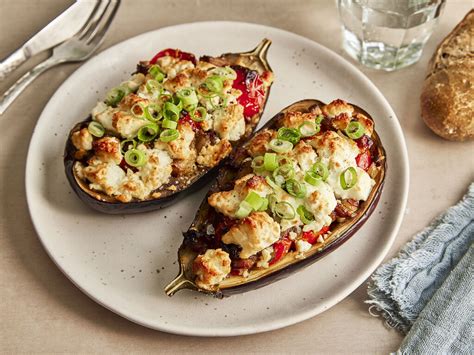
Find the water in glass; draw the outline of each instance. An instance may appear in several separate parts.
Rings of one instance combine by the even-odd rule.
[[[389,71],[405,67],[416,62],[420,58],[423,47],[431,34],[445,5],[445,0],[338,0],[339,11],[343,26],[343,47],[348,54],[366,66]]]

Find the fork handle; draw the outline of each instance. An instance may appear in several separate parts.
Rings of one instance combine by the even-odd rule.
[[[42,73],[52,67],[60,63],[61,62],[51,57],[36,66],[25,74],[14,83],[3,95],[0,99],[0,115],[3,114],[10,105],[24,90],[29,84],[33,81]]]
[[[14,70],[29,58],[29,57],[23,47],[21,47],[14,52],[4,60],[0,63],[0,81],[2,81]]]

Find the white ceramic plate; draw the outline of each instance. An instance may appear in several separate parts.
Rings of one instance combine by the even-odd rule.
[[[111,47],[91,59],[68,78],[47,104],[36,126],[29,148],[26,175],[27,198],[32,219],[42,243],[49,255],[70,280],[94,300],[111,310],[135,322],[151,328],[174,333],[205,336],[229,336],[261,332],[279,328],[310,318],[338,303],[355,289],[370,275],[386,254],[396,235],[405,209],[408,186],[408,161],[404,139],[395,114],[383,96],[369,80],[348,62],[329,50],[308,39],[278,29],[251,24],[230,22],[203,22],[170,27],[143,34]],[[268,55],[275,74],[275,81],[261,125],[289,103],[306,98],[315,98],[328,102],[335,98],[341,98],[361,106],[373,115],[379,133],[387,151],[389,169],[382,198],[375,212],[359,232],[340,248],[322,260],[288,278],[258,290],[220,300],[186,290],[169,299],[162,289],[177,273],[176,252],[181,242],[181,232],[187,229],[207,189],[202,190],[164,210],[139,215],[111,216],[97,213],[83,205],[70,188],[65,177],[62,158],[65,140],[74,123],[85,118],[98,99],[104,97],[107,90],[128,77],[140,59],[151,58],[156,51],[167,47],[180,48],[200,55],[251,50],[264,36],[274,41]]]

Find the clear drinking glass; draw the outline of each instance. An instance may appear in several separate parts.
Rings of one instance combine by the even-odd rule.
[[[343,26],[343,47],[349,55],[368,67],[390,71],[405,67],[414,63],[420,58],[424,45],[431,35],[445,4],[445,0],[338,0],[338,7]]]

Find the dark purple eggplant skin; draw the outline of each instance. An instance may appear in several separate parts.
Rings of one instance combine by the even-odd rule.
[[[357,218],[339,237],[324,246],[322,251],[303,259],[299,259],[287,266],[273,272],[259,279],[247,282],[228,288],[213,290],[205,290],[197,287],[193,281],[193,274],[188,265],[181,262],[182,254],[191,253],[185,243],[182,244],[178,252],[178,258],[180,262],[180,272],[177,277],[165,290],[168,295],[171,296],[180,289],[188,288],[220,298],[251,291],[265,286],[285,278],[299,271],[312,264],[333,252],[348,240],[353,237],[368,219],[376,208],[380,199],[383,190],[388,164],[387,166],[386,152],[376,132],[374,131],[376,145],[382,175],[375,192],[371,199],[362,203],[358,209],[363,209],[367,207],[364,213]],[[202,231],[201,225],[204,224],[210,214],[215,213],[207,202],[208,196],[214,192],[222,190],[222,185],[227,184],[229,177],[235,175],[239,168],[229,159],[220,169],[219,173],[210,190],[201,204],[196,215],[195,219],[188,230],[183,233],[184,239],[190,238],[194,233]],[[302,100],[287,107],[271,119],[261,128],[254,135],[267,128],[273,128],[277,123],[283,114],[282,112],[295,105],[305,105],[306,103],[321,106],[325,104],[318,100]],[[355,110],[372,119],[370,115],[363,109],[351,103]]]
[[[64,155],[64,164],[66,177],[72,188],[81,201],[91,208],[97,211],[108,214],[131,214],[147,212],[161,209],[167,207],[202,188],[216,177],[220,165],[224,163],[225,158],[221,163],[197,176],[191,184],[185,187],[178,186],[177,190],[172,193],[165,192],[163,197],[147,200],[123,203],[119,201],[105,201],[101,194],[92,191],[86,192],[80,185],[76,179],[73,169],[74,163],[77,161],[74,156],[76,150],[71,141],[71,134],[85,125],[91,120],[91,115],[83,121],[76,124],[71,130],[66,143]],[[272,41],[264,39],[256,48],[249,52],[237,53],[226,53],[217,58],[207,57],[202,57],[201,59],[220,61],[229,65],[246,65],[248,61],[253,62],[259,60],[262,70],[266,71],[273,72],[266,58],[267,52]],[[255,130],[264,112],[271,90],[271,86],[269,86],[265,96],[265,101],[258,114],[254,115],[248,123],[250,130],[246,129],[245,135],[238,141],[233,143],[233,147],[237,147],[244,143]],[[137,70],[143,70],[140,63]]]

